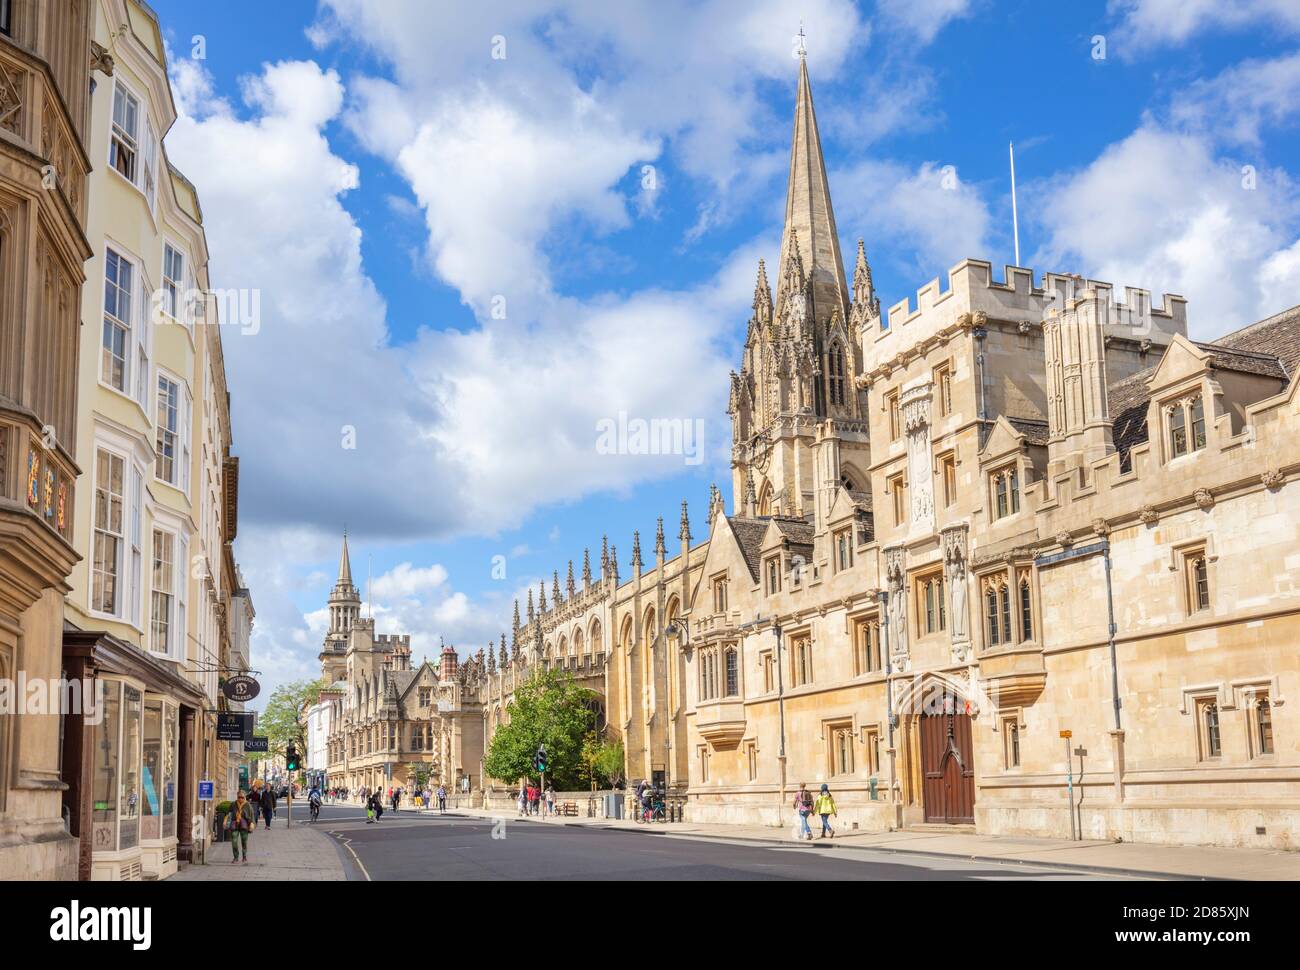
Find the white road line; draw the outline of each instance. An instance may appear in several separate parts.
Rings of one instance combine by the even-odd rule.
[[[332,832],[352,855],[367,881],[373,881],[368,871],[351,845],[351,838],[345,838],[340,832]]]

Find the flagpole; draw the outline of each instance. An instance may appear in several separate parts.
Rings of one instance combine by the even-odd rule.
[[[1014,255],[1016,267],[1020,266],[1020,250],[1018,232],[1018,219],[1014,154],[1014,143],[1009,141],[1009,150],[1011,181],[1011,193],[1013,216]]]

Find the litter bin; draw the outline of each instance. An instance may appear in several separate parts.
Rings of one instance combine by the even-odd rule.
[[[609,794],[604,796],[605,802],[605,818],[620,820],[624,817],[623,806],[623,798],[619,793]]]

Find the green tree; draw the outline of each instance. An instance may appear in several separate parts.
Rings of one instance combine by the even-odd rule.
[[[607,785],[613,788],[623,777],[625,762],[624,746],[621,740],[612,742],[599,738],[593,734],[588,736],[583,746],[582,759],[587,779],[593,779],[597,785]]]
[[[284,684],[276,688],[258,720],[258,730],[268,738],[268,755],[283,755],[291,742],[304,756],[306,751],[307,725],[307,712],[319,699],[320,692],[326,685],[324,679],[310,681],[300,681]]]
[[[516,690],[514,698],[508,706],[509,723],[499,729],[492,739],[485,762],[487,775],[508,783],[515,783],[522,777],[537,778],[533,765],[535,753],[540,745],[545,744],[549,762],[547,777],[557,790],[576,789],[582,780],[582,752],[584,738],[592,723],[592,705],[599,699],[595,692],[578,686],[570,675],[553,670],[538,672]]]

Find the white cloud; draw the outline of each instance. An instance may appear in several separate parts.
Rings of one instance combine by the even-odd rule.
[[[985,258],[989,251],[989,211],[977,187],[962,181],[956,167],[928,161],[915,168],[889,161],[867,161],[831,175],[832,190],[837,203],[838,225],[871,227],[870,254],[873,262],[879,259],[908,260],[900,264],[901,270],[925,280],[941,275],[963,258]]]
[[[1249,27],[1267,27],[1290,33],[1300,31],[1300,6],[1293,0],[1149,0],[1109,0],[1108,12],[1119,19],[1122,41],[1118,50],[1139,50],[1163,44],[1181,44],[1196,34],[1213,29],[1239,30]]]
[[[969,0],[879,0],[877,7],[883,17],[894,25],[903,27],[924,43],[929,43],[950,21],[969,15],[972,4]]]
[[[1280,286],[1295,270],[1284,251],[1297,240],[1297,207],[1294,188],[1282,170],[1260,169],[1252,190],[1244,180],[1241,163],[1215,154],[1213,143],[1199,135],[1174,132],[1148,125],[1109,147],[1093,162],[1081,170],[1026,187],[1028,203],[1022,212],[1037,213],[1047,237],[1034,262],[1046,269],[1077,272],[1121,286],[1150,288],[1156,301],[1163,292],[1187,296],[1191,336],[1208,340],[1293,304],[1294,293],[1278,302]]]
[[[448,572],[442,565],[438,564],[422,568],[414,567],[410,562],[404,562],[371,582],[369,595],[380,600],[403,597],[412,597],[439,589],[447,582]]]
[[[1273,59],[1245,61],[1226,70],[1212,79],[1198,80],[1179,92],[1171,103],[1170,120],[1178,126],[1211,133],[1216,137],[1230,143],[1254,147],[1260,145],[1262,128],[1274,130],[1293,120],[1300,107],[1300,52]]]

